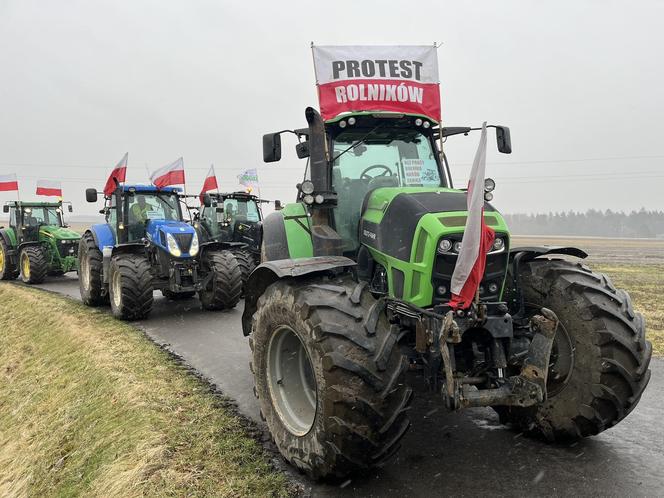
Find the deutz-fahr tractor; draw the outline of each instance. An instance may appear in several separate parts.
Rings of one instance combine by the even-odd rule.
[[[63,202],[36,202],[10,201],[3,206],[3,212],[10,215],[8,228],[0,227],[0,280],[11,280],[19,276],[26,284],[37,284],[42,282],[47,275],[61,275],[78,269],[76,250],[80,238],[79,234],[68,228],[63,219]],[[72,211],[71,203],[67,208]]]
[[[512,247],[509,231],[501,214],[487,201],[483,219],[496,233],[476,299],[465,309],[450,308],[450,286],[468,215],[466,190],[453,188],[449,165],[441,147],[446,137],[471,133],[471,127],[445,128],[424,116],[378,112],[353,112],[324,122],[316,109],[306,108],[307,128],[291,131],[299,137],[298,156],[309,158],[310,179],[298,184],[298,201],[268,216],[263,223],[263,260],[248,280],[242,326],[253,350],[251,365],[261,412],[281,453],[292,464],[313,477],[338,476],[379,465],[395,453],[410,424],[408,416],[413,382],[423,382],[448,410],[491,406],[502,422],[551,441],[572,440],[597,434],[621,421],[636,406],[648,382],[651,345],[646,341],[643,316],[633,310],[628,293],[615,287],[607,276],[593,271],[581,261],[588,254],[574,247]],[[265,162],[278,161],[281,155],[280,133],[263,136]],[[511,152],[509,128],[495,126],[499,152]],[[416,174],[407,170],[416,163]]]
[[[241,191],[230,193],[210,193],[211,206],[201,205],[198,215],[198,224],[202,240],[212,240],[224,242],[230,245],[230,249],[236,257],[242,271],[243,285],[260,260],[263,215],[261,205],[270,202],[250,193]],[[280,208],[280,202],[275,200],[275,207]]]
[[[120,319],[131,320],[143,318],[149,314],[153,305],[153,290],[159,289],[165,297],[175,300],[192,297],[197,291],[203,308],[209,310],[231,309],[239,302],[242,284],[240,269],[235,257],[218,242],[201,242],[193,227],[183,219],[180,189],[173,187],[158,188],[152,185],[119,185],[112,194],[105,198],[105,207],[99,212],[105,215],[106,223],[94,225],[82,235],[79,247],[80,274],[79,283],[82,301],[89,306],[98,306],[110,302],[113,315]],[[95,188],[85,190],[87,202],[96,202],[99,196]]]

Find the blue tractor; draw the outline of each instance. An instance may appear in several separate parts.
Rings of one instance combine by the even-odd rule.
[[[118,185],[113,193],[105,197],[104,208],[99,212],[105,216],[106,223],[95,224],[83,234],[79,247],[79,284],[82,300],[88,306],[98,306],[110,302],[113,316],[126,320],[142,319],[149,314],[153,305],[153,290],[158,289],[169,299],[190,298],[197,292],[203,309],[216,310],[233,308],[239,302],[242,286],[241,270],[235,258],[222,242],[202,242],[191,225],[184,220],[182,209],[183,196],[177,187],[158,188],[153,185]],[[86,200],[93,203],[99,199],[97,189],[86,189]],[[206,197],[203,202],[210,204],[210,198]]]

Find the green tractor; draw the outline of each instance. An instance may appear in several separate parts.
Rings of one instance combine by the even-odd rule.
[[[260,198],[250,193],[241,191],[230,193],[209,193],[211,205],[202,204],[195,218],[203,241],[210,240],[227,243],[237,260],[242,272],[242,280],[244,285],[249,276],[261,259],[260,253],[261,247],[263,215],[261,205],[272,202]],[[275,201],[275,208],[279,209],[280,201]]]
[[[9,213],[9,224],[8,228],[0,227],[0,280],[11,280],[19,276],[24,283],[31,284],[41,283],[47,275],[61,275],[65,273],[78,270],[77,251],[80,235],[69,228],[63,221],[63,202],[36,202],[12,201],[3,205],[3,213]],[[71,203],[67,208],[72,211]]]
[[[450,308],[450,285],[468,214],[466,190],[453,188],[450,169],[441,145],[447,137],[471,133],[472,128],[444,128],[424,116],[381,112],[356,112],[324,122],[316,109],[306,109],[307,128],[291,131],[298,136],[297,156],[309,158],[310,179],[298,185],[298,201],[266,217],[263,223],[263,260],[248,280],[242,326],[252,348],[251,368],[262,415],[282,455],[295,466],[315,478],[344,475],[377,466],[396,453],[408,426],[413,382],[422,382],[447,410],[489,406],[497,412],[501,422],[550,441],[572,440],[598,434],[618,423],[634,409],[650,379],[651,344],[646,340],[643,316],[633,310],[629,295],[581,262],[588,254],[573,247],[512,247],[509,231],[501,214],[487,201],[484,210],[485,222],[497,235],[487,256],[486,269],[473,304],[465,310]],[[280,133],[263,136],[264,161],[278,161],[281,155]],[[495,126],[499,152],[511,153],[509,128]],[[488,180],[486,191],[496,185]]]

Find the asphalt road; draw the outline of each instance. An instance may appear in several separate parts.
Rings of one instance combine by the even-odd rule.
[[[439,399],[423,392],[416,397],[411,413],[412,427],[397,458],[372,475],[333,485],[318,484],[305,481],[314,496],[402,497],[411,496],[664,496],[664,430],[662,426],[664,399],[664,360],[652,359],[652,379],[635,411],[617,426],[597,436],[567,446],[552,446],[527,438],[500,425],[491,409],[473,409],[451,414],[444,410]],[[259,422],[257,402],[252,393],[252,381],[248,366],[250,352],[247,340],[241,333],[240,320],[243,305],[229,312],[202,312],[196,298],[175,304],[155,293],[155,306],[150,318],[138,323],[156,342],[167,346],[213,383],[225,394],[236,401],[243,414]],[[78,282],[74,277],[50,279],[40,287],[79,299]]]

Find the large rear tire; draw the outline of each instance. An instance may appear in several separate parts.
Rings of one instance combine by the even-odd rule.
[[[30,245],[22,249],[20,253],[19,260],[21,279],[25,284],[38,284],[43,282],[47,274],[49,266],[49,260],[47,252],[41,245]]]
[[[103,285],[103,258],[102,253],[98,248],[91,233],[87,232],[80,238],[78,255],[79,269],[79,288],[82,302],[88,306],[96,307],[108,303],[109,299],[108,293],[102,293]]]
[[[637,404],[650,378],[649,364],[652,352],[651,344],[645,339],[645,324],[642,315],[633,311],[630,297],[625,291],[615,288],[607,276],[593,272],[583,264],[560,260],[536,260],[522,266],[518,281],[528,309],[537,310],[543,307],[553,310],[561,321],[554,342],[547,385],[548,399],[539,406],[524,408],[496,407],[502,422],[515,424],[525,432],[543,437],[550,441],[572,440],[597,434],[615,425],[627,416]]]
[[[2,238],[0,238],[0,280],[13,280],[17,277],[18,273],[17,268],[11,263],[8,252],[9,250],[8,246]]]
[[[112,313],[117,318],[124,320],[136,320],[144,318],[150,313],[153,303],[153,287],[150,263],[146,257],[141,254],[118,254],[111,259],[109,273],[109,293]]]
[[[407,411],[412,398],[412,391],[405,383],[407,361],[398,348],[398,328],[388,323],[377,302],[364,287],[349,278],[332,280],[321,277],[303,281],[285,280],[271,284],[260,298],[254,317],[250,342],[253,353],[252,370],[262,414],[281,453],[290,463],[313,478],[340,477],[380,465],[398,451],[401,439],[410,426]]]
[[[212,272],[211,278],[206,287],[199,292],[199,296],[203,309],[208,310],[217,310],[230,309],[235,307],[241,298],[242,286],[242,280],[241,271],[236,259],[232,253],[228,251],[210,251],[203,255],[202,262],[203,269],[207,272]]]
[[[236,259],[240,268],[241,272],[241,276],[243,289],[252,271],[255,269],[256,265],[254,257],[250,252],[245,249],[239,249],[235,250],[231,250]]]

